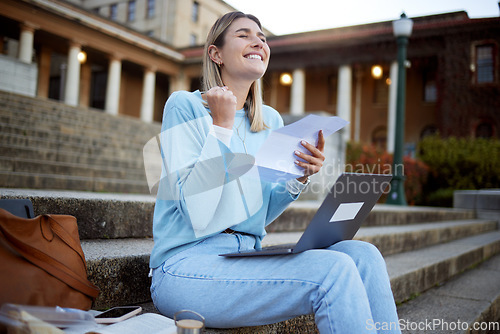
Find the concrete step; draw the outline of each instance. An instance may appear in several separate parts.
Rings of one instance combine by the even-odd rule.
[[[0,188],[0,196],[8,198],[31,198],[36,214],[45,213],[57,213],[74,215],[80,223],[80,234],[82,239],[93,238],[102,238],[103,233],[110,238],[135,237],[152,237],[151,225],[155,199],[152,195],[119,194],[106,194],[75,191],[53,191],[29,189],[18,189]],[[474,211],[459,209],[428,208],[412,207],[399,207],[382,204],[377,204],[364,222],[363,227],[380,225],[382,223],[386,225],[390,222],[396,222],[392,225],[402,225],[405,220],[409,224],[424,222],[460,220],[474,219]],[[267,228],[269,233],[303,231],[315,213],[320,204],[320,202],[294,202],[280,217]],[[145,235],[115,235],[110,226],[120,225],[124,230],[137,230],[144,231]],[[82,190],[91,190],[94,186],[90,180],[82,180],[88,182]],[[100,226],[102,222],[106,222],[106,228],[102,229],[94,225]],[[8,182],[9,176],[5,176],[4,182]],[[44,189],[55,189],[48,185]],[[125,218],[134,216],[134,220]],[[0,182],[2,182],[2,176],[0,172]],[[120,207],[115,210],[116,204]],[[29,182],[37,182],[33,180]]]
[[[91,178],[115,178],[120,179],[141,181],[147,183],[144,168],[135,170],[115,167],[89,165],[78,163],[57,162],[47,161],[41,161],[36,159],[16,158],[0,161],[0,171],[7,172],[17,172],[35,174],[49,174],[73,176],[79,176]]]
[[[102,156],[125,157],[132,159],[142,159],[143,146],[146,144],[147,140],[142,141],[135,143],[131,141],[129,146],[127,141],[122,138],[122,142],[115,140],[98,139],[90,137],[68,135],[57,133],[51,133],[44,137],[39,133],[31,133],[28,135],[4,132],[5,127],[0,126],[0,140],[4,146],[15,146],[34,147],[48,149],[55,149],[61,151],[65,151]]]
[[[500,253],[500,231],[496,231],[457,240],[447,243],[433,246],[409,252],[390,255],[386,257],[387,266],[395,299],[398,302],[402,302],[445,281],[458,274],[470,267],[481,262],[490,257]]]
[[[305,315],[281,322],[262,326],[248,327],[228,329],[218,329],[208,328],[203,332],[206,334],[319,334],[314,321],[314,316],[310,315]]]
[[[500,253],[500,231],[495,231],[413,251],[386,256],[387,266],[395,299],[398,302],[403,302],[449,279],[470,267],[490,257]],[[88,264],[89,277],[101,290],[101,294],[95,304],[96,309],[108,307],[114,305],[123,305],[150,301],[149,289],[150,283],[148,276],[148,260],[153,244],[153,240],[149,238],[140,239],[82,240],[82,245]]]
[[[142,151],[145,143],[153,136],[160,132],[161,127],[159,123],[147,124],[136,118],[121,115],[117,117],[99,111],[69,106],[59,102],[27,97],[15,94],[0,92],[0,185],[5,187],[51,189],[70,189],[74,190],[134,193],[149,193],[144,172]]]
[[[377,204],[363,223],[364,226],[404,225],[425,222],[457,220],[471,219],[475,218],[474,210],[427,207],[418,207]],[[299,231],[303,231],[311,220],[322,202],[318,201],[296,201],[272,224],[268,227],[268,232]]]
[[[87,263],[88,279],[100,288],[100,294],[93,306],[94,309],[105,309],[113,306],[134,304],[151,301],[149,288],[152,280],[148,277],[149,269],[149,259],[153,245],[153,238],[141,238],[137,239],[82,240],[81,243]]]
[[[73,151],[62,151],[58,149],[52,149],[44,147],[28,147],[21,145],[11,145],[7,146],[0,142],[0,161],[8,161],[13,158],[29,159],[54,162],[69,163],[119,168],[144,170],[144,165],[142,157],[142,152],[139,157],[134,157],[137,159],[125,159],[121,157],[94,155],[87,153],[77,153]]]
[[[155,198],[150,195],[115,193],[100,193],[76,191],[68,191],[0,188],[0,198],[29,198],[33,204],[35,216],[46,213],[57,214],[67,214],[75,216],[78,222],[80,239],[94,239],[135,238],[152,237],[152,223]]]
[[[449,280],[442,285],[432,288],[416,298],[398,306],[398,312],[403,333],[407,334],[428,333],[500,333],[500,255],[496,255],[482,263],[477,267]]]
[[[49,110],[41,110],[30,112],[24,112],[17,110],[15,114],[0,108],[0,119],[3,126],[3,132],[8,132],[12,134],[28,135],[43,138],[48,138],[57,135],[67,135],[79,138],[92,138],[100,140],[117,141],[123,140],[124,136],[129,141],[133,143],[147,140],[149,135],[154,135],[160,131],[160,123],[143,123],[137,124],[140,120],[133,118],[125,118],[125,122],[121,118],[118,122],[118,117],[107,115],[103,117],[93,117],[97,114],[87,112],[82,114],[80,110],[68,110],[65,114],[57,113]],[[81,114],[80,120],[74,117],[76,113]],[[115,128],[118,124],[121,127]]]
[[[0,171],[0,185],[13,188],[17,187],[53,190],[72,189],[76,191],[116,193],[147,194],[149,190],[145,181],[127,180],[123,179],[86,177],[65,175],[35,173],[13,172],[4,172]]]
[[[105,151],[111,151],[112,149],[129,151],[142,150],[143,145],[153,136],[160,132],[160,127],[157,125],[153,125],[139,133],[138,127],[133,123],[127,126],[131,128],[127,133],[117,128],[117,124],[111,121],[107,122],[109,125],[103,124],[90,128],[86,125],[69,127],[62,125],[60,120],[54,120],[54,124],[44,124],[32,119],[20,125],[9,123],[0,123],[1,141],[6,145],[38,145],[50,148],[58,147],[58,144],[64,147],[73,147],[79,149],[83,147],[87,147],[99,152],[98,149]]]
[[[50,114],[50,120],[41,118],[44,112],[50,113],[50,111],[42,110],[36,112],[32,112],[23,115],[19,113],[15,116],[6,117],[0,108],[0,114],[3,120],[0,124],[2,133],[11,135],[28,136],[36,138],[51,139],[57,139],[57,138],[74,140],[78,143],[92,141],[92,142],[111,143],[123,145],[130,143],[133,145],[145,142],[151,137],[159,133],[161,127],[159,123],[143,123],[137,124],[137,119],[130,119],[126,118],[125,121],[115,116],[106,115],[108,119],[103,119],[98,122],[94,119],[88,119],[89,115],[79,123],[72,120],[72,115],[66,119],[62,119],[65,115]],[[72,110],[73,115],[82,112],[77,110]]]
[[[87,128],[94,131],[99,128],[105,133],[116,133],[121,131],[123,135],[136,136],[143,136],[151,130],[159,131],[160,123],[144,123],[138,118],[122,115],[118,117],[111,115],[105,113],[101,110],[69,106],[59,101],[34,98],[2,91],[0,94],[0,115],[2,122],[6,121],[16,123],[22,123],[33,119],[41,123],[62,125],[66,128]]]
[[[362,227],[358,231],[353,239],[360,240],[375,244],[384,256],[393,254],[406,252],[459,239],[466,237],[493,231],[497,230],[497,222],[492,220],[469,219],[471,220],[461,220],[425,223],[407,225],[385,226],[374,226]],[[263,245],[271,245],[293,243],[297,243],[303,232],[281,232],[268,234],[263,240]]]

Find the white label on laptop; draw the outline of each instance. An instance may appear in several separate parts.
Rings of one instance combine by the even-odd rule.
[[[330,220],[330,222],[336,222],[354,219],[363,205],[365,203],[363,202],[358,202],[354,203],[344,203],[340,204]]]

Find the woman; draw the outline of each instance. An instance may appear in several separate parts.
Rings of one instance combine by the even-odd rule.
[[[383,258],[375,247],[359,241],[344,241],[325,249],[308,251],[295,255],[237,259],[220,257],[219,254],[260,247],[266,226],[284,211],[299,195],[308,182],[308,177],[318,172],[323,164],[324,137],[320,131],[317,143],[303,143],[304,152],[290,152],[297,155],[297,164],[304,169],[304,176],[287,182],[273,183],[260,181],[258,171],[253,168],[246,172],[230,173],[231,164],[241,165],[244,157],[255,155],[272,130],[284,125],[277,111],[262,104],[258,79],[264,75],[269,61],[270,50],[257,17],[234,11],[221,17],[210,30],[205,48],[203,70],[203,92],[175,92],[168,100],[165,107],[161,134],[163,169],[154,215],[153,231],[155,243],[150,262],[153,273],[151,290],[154,304],[161,313],[171,317],[179,310],[188,309],[203,314],[208,327],[223,328],[260,325],[281,321],[305,314],[315,314],[315,321],[321,333],[353,333],[376,332],[376,324],[393,323],[394,332],[399,332],[397,315]]]

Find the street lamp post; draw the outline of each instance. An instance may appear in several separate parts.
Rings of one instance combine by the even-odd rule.
[[[393,22],[393,31],[397,41],[398,51],[397,53],[398,61],[396,107],[396,115],[395,138],[394,155],[392,168],[393,176],[391,183],[391,188],[386,203],[388,204],[407,205],[404,188],[404,171],[403,160],[404,140],[405,118],[405,101],[406,79],[406,59],[408,40],[412,32],[413,22],[403,12],[400,19]]]

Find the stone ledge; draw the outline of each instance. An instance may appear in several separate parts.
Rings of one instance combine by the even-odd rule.
[[[2,188],[0,192],[2,198],[29,198],[33,203],[35,215],[46,213],[57,214],[66,214],[75,216],[78,220],[80,239],[120,238],[131,237],[152,237],[152,224],[155,199],[152,195],[94,193],[73,191],[56,191],[25,189],[14,189]]]
[[[453,204],[455,208],[461,208],[475,210],[492,210],[497,211],[500,216],[500,189],[485,189],[483,190],[473,190],[455,191],[453,198]]]

